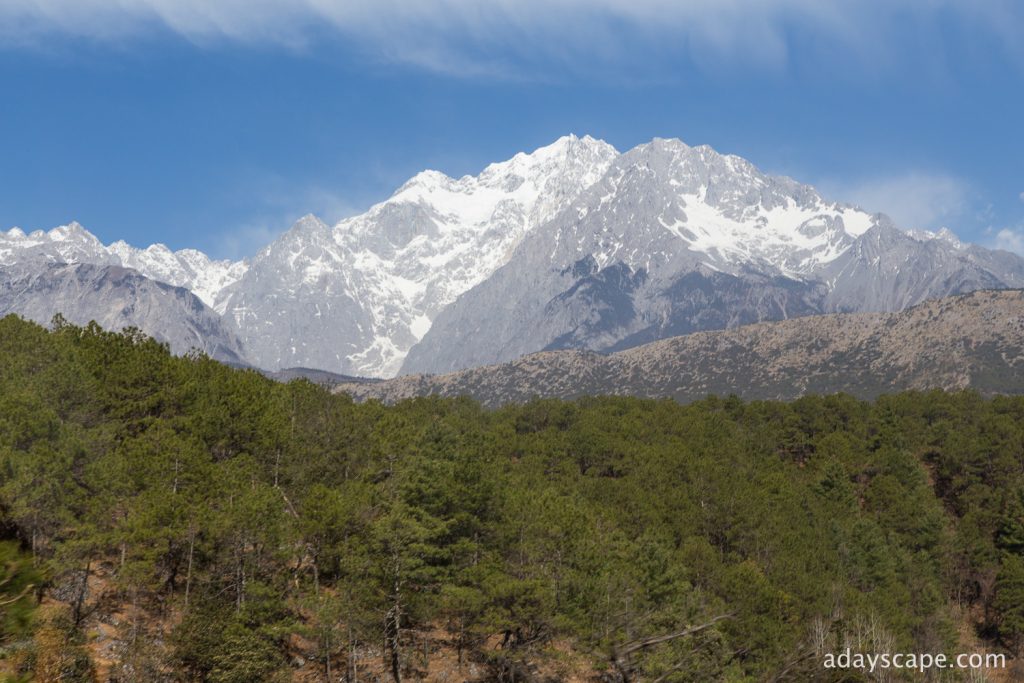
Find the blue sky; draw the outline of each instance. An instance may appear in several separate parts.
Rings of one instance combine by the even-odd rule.
[[[656,137],[675,137],[746,157],[764,169],[815,184],[828,196],[890,213],[905,227],[949,227],[966,239],[1024,252],[1024,4],[1009,0],[544,0],[376,0],[12,0],[0,4],[0,227],[47,228],[77,219],[103,240],[200,248],[222,258],[250,255],[308,211],[332,220],[366,209],[424,167],[459,176],[571,132],[603,138],[622,150]]]

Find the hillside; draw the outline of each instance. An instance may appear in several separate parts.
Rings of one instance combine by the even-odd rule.
[[[709,399],[690,404],[609,397],[567,402],[547,400],[488,411],[469,400],[438,399],[358,404],[301,379],[285,384],[196,355],[182,358],[143,336],[62,325],[52,332],[9,315],[0,325],[0,678],[25,681],[269,683],[329,681],[578,683],[869,680],[860,672],[824,671],[823,656],[846,647],[871,652],[991,652],[1008,656],[991,681],[1022,680],[1018,660],[1024,646],[1024,399],[938,392],[898,394],[867,403],[847,396],[805,398],[792,403]]]
[[[735,394],[746,399],[793,399],[809,393],[825,394],[843,392],[863,398],[910,389],[975,389],[984,393],[1024,393],[1024,290],[984,291],[927,302],[898,313],[831,314],[749,325],[724,331],[701,332],[659,341],[608,355],[569,350],[535,353],[511,362],[440,375],[411,375],[372,384],[352,383],[334,387],[361,400],[373,398],[391,402],[416,396],[469,396],[491,407],[534,397],[563,398],[603,394],[658,398],[670,397],[686,403],[713,394]]]

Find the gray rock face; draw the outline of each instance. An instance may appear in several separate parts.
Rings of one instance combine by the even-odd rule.
[[[897,311],[927,299],[981,289],[1024,286],[1024,260],[1010,254],[964,245],[947,235],[909,234],[894,227],[888,218],[824,200],[809,186],[765,175],[744,160],[670,140],[656,140],[617,157],[603,177],[560,214],[525,237],[507,263],[440,313],[423,339],[408,353],[400,374],[445,372],[502,362],[543,349],[576,348],[602,352],[620,350],[669,336],[836,311]]]
[[[910,234],[898,229],[883,216],[878,223],[856,240],[852,247],[834,261],[814,274],[829,285],[824,311],[895,311],[911,306],[924,300],[984,289],[1024,287],[1024,260],[1006,252],[992,251],[943,239],[916,239]]]
[[[58,312],[71,323],[82,325],[95,321],[105,329],[120,330],[126,327],[136,327],[159,341],[169,344],[172,352],[181,354],[195,348],[219,360],[235,363],[243,363],[244,353],[236,337],[224,327],[220,317],[189,290],[149,279],[133,270],[117,266],[49,264],[0,269],[0,316],[13,313],[46,325]]]
[[[371,313],[355,295],[357,288],[353,280],[358,274],[333,265],[343,259],[328,227],[313,216],[307,216],[255,257],[243,277],[220,293],[217,306],[224,311],[224,323],[241,340],[252,363],[267,370],[301,366],[313,368],[338,368],[347,366],[344,358],[365,348],[372,330]]]

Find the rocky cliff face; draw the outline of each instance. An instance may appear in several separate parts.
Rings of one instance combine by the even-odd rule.
[[[423,395],[470,396],[490,406],[540,397],[565,398],[602,394],[623,395],[691,401],[712,394],[735,394],[748,399],[792,399],[805,394],[845,392],[864,398],[907,389],[945,389],[974,388],[984,393],[1024,393],[1024,291],[986,291],[929,301],[898,313],[831,314],[744,326],[665,339],[609,355],[572,350],[535,353],[510,362],[442,375],[411,375],[373,384],[343,384],[336,388],[359,399],[375,398],[388,402]]]
[[[173,352],[180,354],[197,349],[219,360],[235,363],[243,362],[245,354],[237,338],[224,326],[220,317],[189,290],[150,279],[133,270],[117,266],[99,266],[88,264],[47,264],[40,267],[0,270],[0,316],[13,313],[45,325],[58,313],[71,323],[84,325],[93,320],[110,331],[134,326],[157,340],[168,344]]]

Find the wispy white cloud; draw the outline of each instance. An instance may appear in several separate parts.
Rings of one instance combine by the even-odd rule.
[[[917,171],[910,171],[905,173],[861,180],[853,183],[826,182],[821,185],[826,194],[839,200],[855,204],[868,211],[886,213],[899,227],[932,229],[955,224],[971,210],[971,188],[967,182],[947,174]]]
[[[211,230],[207,240],[200,246],[213,257],[236,259],[252,256],[283,234],[302,216],[312,213],[331,225],[342,219],[365,211],[373,201],[366,199],[354,199],[351,195],[314,183],[306,185],[287,180],[278,174],[254,172],[238,179],[228,197],[232,205],[239,207],[240,220]]]
[[[266,217],[262,219],[257,218],[228,228],[216,234],[211,243],[202,246],[208,254],[215,258],[224,258],[235,260],[251,257],[278,237],[285,228],[276,218]]]
[[[1024,226],[1020,226],[1015,228],[1004,228],[997,230],[990,230],[990,232],[987,246],[994,248],[1013,252],[1024,257]]]
[[[573,69],[589,64],[607,64],[635,58],[642,67],[653,52],[682,55],[706,64],[736,61],[776,68],[787,63],[793,33],[802,32],[831,54],[846,54],[865,61],[882,59],[887,49],[903,49],[899,33],[914,35],[933,30],[937,16],[954,16],[961,25],[977,28],[1019,56],[1024,37],[1024,8],[1015,0],[782,0],[472,0],[3,0],[0,4],[0,35],[6,43],[39,44],[57,33],[107,41],[135,37],[156,29],[170,30],[199,43],[225,41],[278,44],[298,49],[327,37],[341,37],[376,59],[412,64],[435,71],[485,75],[527,64],[561,65]]]

